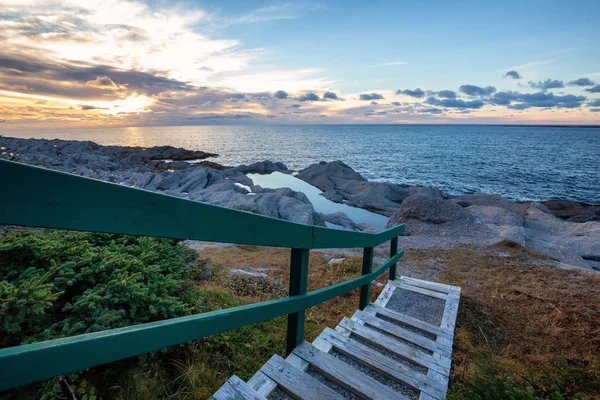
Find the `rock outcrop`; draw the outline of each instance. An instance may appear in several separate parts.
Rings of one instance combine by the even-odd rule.
[[[323,191],[322,195],[332,201],[370,210],[390,217],[399,208],[401,201],[414,194],[421,194],[439,198],[443,198],[443,194],[438,188],[422,187],[411,187],[385,182],[369,182],[357,172],[341,161],[321,162],[317,164],[313,164],[298,173],[296,177],[318,188]]]
[[[401,238],[401,243],[406,247],[450,247],[458,243],[484,245],[492,244],[504,240],[510,240],[538,251],[566,265],[589,269],[595,269],[600,266],[596,259],[600,260],[600,223],[593,221],[581,223],[556,218],[545,204],[534,202],[512,202],[497,196],[482,194],[471,195],[455,196],[448,200],[419,195],[414,195],[404,200],[400,208],[389,220],[388,227],[403,223],[407,226],[406,236]]]
[[[310,225],[324,225],[324,221],[303,193],[296,192],[288,188],[276,189],[261,189],[259,193],[249,196],[247,190],[237,184],[253,188],[253,182],[243,172],[258,172],[289,171],[283,163],[276,163],[269,161],[259,162],[251,165],[219,170],[182,161],[199,159],[215,156],[214,154],[165,146],[148,148],[111,146],[102,146],[92,142],[33,139],[20,139],[0,137],[0,158],[8,159],[117,183],[199,201]]]

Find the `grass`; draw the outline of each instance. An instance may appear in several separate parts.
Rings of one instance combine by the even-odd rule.
[[[442,282],[463,287],[455,335],[449,399],[595,399],[600,388],[600,276],[582,271],[557,269],[551,260],[511,242],[504,242],[486,249],[460,248],[448,250],[409,251],[399,265],[402,274],[420,277],[436,276]],[[247,381],[274,353],[284,355],[286,318],[278,318],[141,357],[111,364],[109,368],[92,369],[83,378],[74,375],[66,378],[82,399],[206,399],[233,373]],[[289,249],[235,246],[200,250],[200,265],[212,272],[212,278],[199,282],[204,312],[287,296]],[[306,311],[305,335],[310,342],[327,326],[335,327],[344,316],[351,316],[357,308],[359,295],[357,290]],[[347,256],[344,264],[329,267],[325,253],[311,252],[309,275],[309,291],[347,280],[360,275],[361,257]],[[272,280],[266,281],[227,276],[229,269],[246,266],[271,268],[268,273]],[[378,281],[383,285],[372,285],[372,302],[380,292],[386,279],[385,273]]]
[[[457,323],[448,399],[593,399],[600,390],[600,276],[585,271],[558,269],[553,262],[536,252],[522,247],[513,242],[506,241],[486,249],[460,248],[449,250],[409,251],[401,263],[404,274],[438,276],[441,282],[461,286],[462,294]],[[212,263],[230,268],[238,268],[248,265],[276,268],[270,275],[283,284],[287,282],[288,274],[289,250],[264,248],[227,249],[210,249],[203,253]],[[333,327],[345,316],[350,316],[357,308],[359,292],[355,291],[307,311],[306,340],[313,340],[325,326]],[[349,257],[342,266],[331,268],[320,254],[313,251],[310,262],[309,291],[358,276],[360,269],[361,257]],[[373,285],[373,302],[382,287]],[[247,298],[248,301],[261,300],[261,296]],[[263,356],[266,361],[272,352]],[[379,282],[386,281],[383,275]]]

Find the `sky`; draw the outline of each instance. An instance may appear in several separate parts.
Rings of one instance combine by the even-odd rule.
[[[34,127],[135,126],[217,124],[400,124],[404,123],[561,124],[600,124],[600,1],[394,1],[177,1],[0,0],[0,121],[2,130]]]

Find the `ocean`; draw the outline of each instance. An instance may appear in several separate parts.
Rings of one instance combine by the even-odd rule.
[[[289,168],[298,170],[320,161],[342,160],[369,180],[386,181],[410,185],[436,186],[452,194],[479,192],[499,195],[514,200],[537,200],[560,199],[600,204],[600,128],[458,125],[311,125],[307,126],[187,126],[68,129],[2,130],[3,136],[89,140],[105,145],[148,146],[169,145],[220,154],[213,160],[225,165],[248,164],[266,159],[284,162]]]

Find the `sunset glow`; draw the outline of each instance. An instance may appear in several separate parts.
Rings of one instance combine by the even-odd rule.
[[[161,125],[227,123],[243,120],[247,123],[472,123],[591,124],[600,123],[600,61],[598,53],[586,44],[598,33],[598,27],[564,11],[562,15],[581,30],[571,34],[577,45],[566,47],[549,31],[533,51],[515,38],[524,33],[515,20],[507,37],[498,30],[486,43],[476,39],[475,27],[457,31],[448,22],[446,35],[424,40],[425,26],[392,23],[384,8],[369,10],[365,19],[368,29],[343,27],[343,22],[368,11],[338,3],[230,3],[225,9],[210,4],[162,3],[160,7],[139,1],[0,1],[0,36],[3,44],[0,59],[0,120],[6,120],[5,129],[33,126]],[[430,10],[433,19],[446,14],[462,20],[473,16],[458,14],[459,6],[440,5],[440,10]],[[380,34],[385,30],[395,29],[396,41]],[[417,11],[409,7],[398,14],[402,19]],[[455,48],[442,45],[446,41],[455,41]],[[310,26],[302,35],[298,29]],[[489,29],[502,29],[491,23]]]

